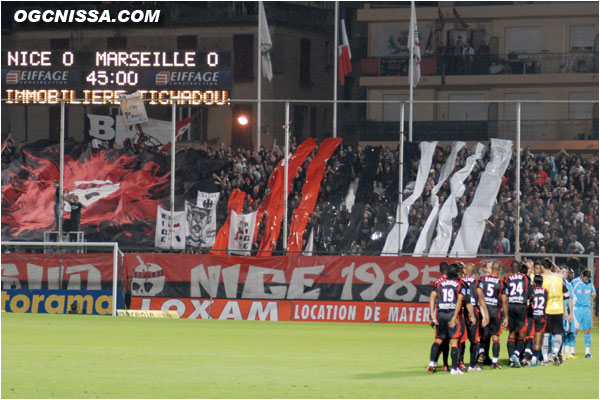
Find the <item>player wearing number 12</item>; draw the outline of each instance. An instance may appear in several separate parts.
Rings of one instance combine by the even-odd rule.
[[[509,358],[510,367],[520,368],[519,356],[523,353],[527,334],[527,329],[528,325],[527,320],[527,304],[529,299],[533,293],[533,289],[528,277],[520,272],[521,266],[519,262],[515,260],[511,264],[511,274],[506,277],[504,293],[508,299],[508,325],[509,335],[507,343],[507,347]]]
[[[464,373],[458,368],[459,360],[459,352],[458,343],[461,333],[461,325],[459,315],[466,292],[465,288],[460,281],[459,275],[461,268],[458,264],[453,264],[449,266],[448,277],[438,285],[430,298],[430,315],[435,316],[431,323],[436,326],[436,336],[430,352],[430,362],[427,370],[430,374],[435,370],[435,366],[439,351],[439,347],[444,339],[450,339],[452,365],[451,374],[455,375]],[[472,310],[470,302],[467,307],[471,308],[471,313]]]

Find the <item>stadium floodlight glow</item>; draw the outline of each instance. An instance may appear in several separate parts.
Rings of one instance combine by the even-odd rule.
[[[237,121],[239,125],[244,126],[245,126],[249,123],[249,119],[246,115],[242,114],[237,117]]]

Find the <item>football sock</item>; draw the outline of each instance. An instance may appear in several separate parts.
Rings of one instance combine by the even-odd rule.
[[[523,352],[525,344],[525,340],[524,339],[520,339],[517,341],[515,353],[516,354],[518,358]]]
[[[509,357],[513,355],[515,348],[515,339],[513,338],[508,338],[507,344],[507,348],[508,354]]]
[[[492,348],[493,362],[497,362],[497,361],[499,357],[500,349],[500,344],[499,340],[494,340],[493,343]]]
[[[554,335],[552,351],[553,355],[558,355],[562,346],[562,335],[558,334],[556,334]]]
[[[439,357],[439,347],[440,347],[438,343],[434,342],[431,347],[430,357],[430,361],[436,363]]]
[[[444,366],[448,366],[449,346],[449,342],[448,340],[444,340],[442,343],[441,347],[443,355],[443,364]]]
[[[571,342],[572,350],[572,354],[575,354],[575,349],[576,345],[577,335],[574,331],[572,334],[572,344]]]
[[[464,362],[464,354],[466,347],[466,342],[459,344],[459,362]]]
[[[531,353],[531,350],[533,346],[533,339],[531,338],[527,338],[525,346],[526,350],[524,350],[528,353]]]
[[[584,338],[585,348],[586,354],[591,354],[590,351],[592,338],[591,340],[591,333],[586,333],[584,334]]]
[[[549,340],[550,335],[549,334],[545,334],[543,335],[542,348],[542,353],[543,359],[544,361],[548,361]]]
[[[451,351],[452,367],[453,369],[457,369],[458,368],[459,360],[459,351],[458,347],[452,346]]]
[[[473,367],[476,365],[479,351],[479,344],[477,343],[471,343],[470,348],[470,366]]]

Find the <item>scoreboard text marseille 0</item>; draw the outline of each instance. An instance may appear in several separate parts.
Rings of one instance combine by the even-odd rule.
[[[69,104],[119,104],[119,95],[138,91],[152,104],[171,104],[171,98],[178,97],[178,104],[202,105],[226,105],[230,104],[229,91],[232,85],[231,53],[227,51],[109,51],[84,52],[47,50],[35,51],[28,50],[23,51],[2,51],[2,95],[8,104],[57,104],[63,101]]]

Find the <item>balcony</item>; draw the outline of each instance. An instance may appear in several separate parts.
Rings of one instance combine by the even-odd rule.
[[[423,56],[421,60],[421,75],[428,76],[477,75],[499,75],[503,74],[518,75],[529,74],[598,73],[598,53],[582,53],[565,54],[561,53],[518,54],[492,55],[454,56]],[[392,57],[364,58],[361,61],[361,77],[408,76],[408,56]]]

